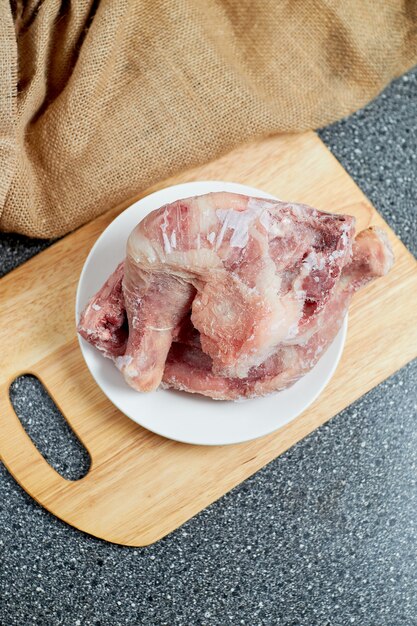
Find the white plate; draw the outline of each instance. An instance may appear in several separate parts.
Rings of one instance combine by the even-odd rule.
[[[291,388],[266,397],[239,402],[217,401],[198,395],[162,389],[152,393],[138,393],[128,386],[112,362],[79,336],[79,341],[82,353],[89,369],[98,385],[114,405],[134,421],[157,434],[185,443],[205,445],[217,445],[239,443],[266,435],[288,423],[308,407],[320,394],[334,373],[342,353],[347,330],[347,318],[332,344],[314,368]],[[84,265],[79,281],[76,298],[76,319],[78,323],[80,314],[89,299],[102,285],[125,255],[125,247],[128,236],[135,225],[149,212],[174,200],[215,191],[226,191],[261,197],[274,197],[258,189],[235,183],[205,181],[181,184],[158,191],[140,200],[127,209],[112,222],[97,240]]]

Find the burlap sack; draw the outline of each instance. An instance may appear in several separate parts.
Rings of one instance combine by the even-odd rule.
[[[392,79],[417,62],[417,0],[63,0],[27,0],[10,6],[8,0],[0,0],[0,126],[0,228],[46,238],[64,234],[175,171],[213,158],[242,142],[269,134],[318,127],[347,114],[369,101]]]

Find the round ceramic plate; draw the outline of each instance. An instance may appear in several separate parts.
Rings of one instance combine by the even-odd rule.
[[[151,393],[138,393],[128,386],[111,360],[104,358],[101,353],[79,336],[82,354],[94,379],[112,403],[126,415],[142,426],[162,436],[190,444],[211,445],[233,444],[250,440],[270,433],[288,423],[308,407],[320,394],[334,373],[342,353],[347,329],[347,318],[332,344],[314,368],[291,388],[266,397],[239,402],[225,401],[215,401],[196,394],[161,389]],[[160,190],[140,200],[128,208],[111,223],[95,243],[84,265],[79,281],[76,298],[76,319],[78,323],[80,314],[89,299],[102,285],[125,255],[126,241],[133,227],[149,212],[178,199],[215,191],[226,191],[261,197],[274,197],[258,189],[235,183],[203,181],[181,184]]]

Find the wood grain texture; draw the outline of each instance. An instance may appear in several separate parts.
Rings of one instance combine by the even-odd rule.
[[[240,148],[216,161],[165,181],[71,234],[0,280],[1,357],[0,388],[1,451],[4,462],[16,479],[29,494],[50,511],[73,526],[106,540],[132,546],[147,545],[166,535],[333,416],[417,355],[417,329],[414,316],[417,309],[417,264],[347,174],[313,132],[300,135],[275,137]],[[83,263],[95,239],[119,212],[141,196],[166,185],[194,180],[227,180],[259,187],[283,199],[309,203],[320,209],[356,215],[359,231],[371,224],[379,224],[387,230],[396,256],[395,266],[388,276],[377,281],[355,296],[350,311],[347,344],[336,374],[318,400],[295,420],[275,433],[253,442],[224,447],[200,447],[173,442],[148,432],[121,414],[106,398],[94,382],[83,361],[75,335],[74,307],[76,287]],[[9,385],[17,375],[30,372],[40,378],[91,455],[92,461],[90,472],[80,481],[67,481],[54,471],[36,449],[20,424],[9,401]]]

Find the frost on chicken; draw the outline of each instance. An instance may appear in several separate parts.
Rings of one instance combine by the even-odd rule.
[[[375,227],[363,231],[354,240],[354,217],[321,212],[308,206],[221,192],[180,200],[152,212],[138,224],[129,237],[125,262],[119,265],[98,293],[91,299],[80,318],[78,333],[113,360],[129,384],[139,391],[152,391],[160,385],[221,399],[235,399],[260,396],[289,387],[313,367],[332,341],[339,330],[354,292],[372,280],[387,273],[392,265],[393,257],[386,235]]]

